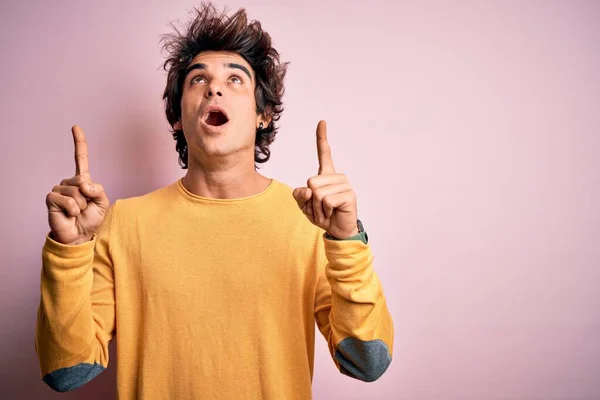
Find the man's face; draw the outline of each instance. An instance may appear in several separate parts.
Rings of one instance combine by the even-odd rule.
[[[263,119],[256,114],[255,89],[255,76],[249,64],[238,54],[227,52],[206,51],[199,54],[190,63],[184,83],[181,105],[182,113],[181,123],[175,125],[175,129],[182,129],[187,142],[190,161],[194,158],[199,161],[244,152],[254,154],[255,135],[256,129]],[[264,127],[268,124],[264,121]]]

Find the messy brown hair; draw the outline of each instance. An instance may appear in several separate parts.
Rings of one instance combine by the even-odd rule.
[[[168,72],[166,87],[163,95],[167,120],[172,128],[171,132],[176,144],[176,149],[179,154],[179,163],[184,170],[188,167],[188,147],[182,130],[174,129],[174,124],[181,120],[181,103],[186,69],[194,58],[202,51],[225,51],[237,53],[247,61],[254,71],[256,79],[255,98],[257,115],[262,115],[271,121],[267,126],[256,130],[254,162],[257,169],[257,163],[265,163],[270,157],[269,145],[273,142],[278,129],[277,123],[283,110],[282,99],[284,92],[284,79],[288,63],[280,63],[278,50],[273,49],[270,35],[262,29],[260,22],[254,20],[248,23],[246,11],[243,7],[228,18],[225,8],[221,13],[210,3],[204,3],[198,8],[194,8],[194,17],[187,25],[184,33],[180,32],[175,25],[171,24],[175,32],[162,36],[163,49],[167,52],[167,58],[162,67]]]

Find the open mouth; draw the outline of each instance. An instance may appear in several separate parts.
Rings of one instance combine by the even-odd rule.
[[[225,124],[228,122],[228,118],[222,111],[218,110],[212,110],[208,112],[207,112],[204,118],[204,121],[207,125],[212,126],[220,126]]]

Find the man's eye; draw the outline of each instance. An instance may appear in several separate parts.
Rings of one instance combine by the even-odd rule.
[[[204,77],[201,76],[198,76],[194,77],[191,81],[191,83],[198,83],[202,80],[204,80]]]
[[[234,75],[234,76],[231,77],[230,80],[231,81],[234,83],[242,83],[241,77],[240,79],[239,77]]]

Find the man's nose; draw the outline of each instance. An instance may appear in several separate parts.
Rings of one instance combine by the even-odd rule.
[[[211,82],[207,89],[206,95],[208,96],[206,97],[211,97],[215,96],[215,95],[220,97],[222,96],[222,92],[221,90],[216,83]]]

